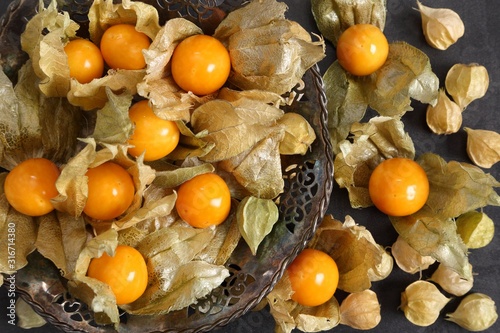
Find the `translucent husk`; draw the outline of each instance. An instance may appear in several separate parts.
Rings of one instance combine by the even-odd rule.
[[[469,292],[473,285],[473,278],[466,280],[460,277],[458,273],[446,266],[441,263],[431,276],[430,280],[438,284],[447,292],[456,296],[462,296]],[[471,272],[472,276],[472,267],[473,266],[469,265]]]
[[[457,231],[467,247],[471,249],[475,249],[483,247],[489,244],[493,239],[495,231],[495,226],[493,220],[483,212],[475,211],[471,211],[461,215],[456,219]]]
[[[430,129],[437,134],[450,134],[458,132],[462,124],[462,109],[448,97],[444,89],[440,89],[436,105],[428,105],[426,115],[426,121]]]
[[[500,160],[500,134],[494,131],[488,130],[473,129],[466,127],[464,129],[467,134],[467,153],[470,159],[477,165],[483,168],[490,168]]]
[[[425,327],[434,323],[440,315],[440,312],[450,300],[442,294],[434,284],[426,281],[419,280],[409,285],[401,295],[401,309],[403,310],[406,317],[410,322],[416,325]]]
[[[279,147],[280,154],[285,155],[302,154],[300,155],[305,155],[316,138],[314,130],[306,119],[299,114],[291,112],[285,114],[278,121],[279,124],[284,126],[285,130],[285,136]]]
[[[455,43],[458,39],[464,35],[465,29],[464,24],[459,15],[453,10],[446,8],[434,8],[428,7],[417,1],[418,7],[421,14],[423,31],[426,41],[433,47],[437,49],[444,50]]]
[[[425,270],[436,261],[433,257],[429,256],[423,256],[417,251],[413,248],[400,236],[398,237],[391,247],[391,252],[399,268],[407,273],[414,274]]]
[[[368,330],[377,326],[381,320],[380,305],[376,293],[368,289],[360,292],[349,294],[342,302],[340,306],[340,323],[351,327],[355,329],[364,330]]]
[[[447,91],[452,97],[455,102],[464,110],[471,102],[484,96],[488,90],[489,82],[489,77],[487,69],[483,66],[475,63],[469,64],[456,64],[450,68],[445,79],[445,86]]]
[[[498,315],[495,303],[489,296],[481,293],[474,293],[465,297],[460,303],[456,310],[452,313],[448,313],[446,320],[449,320],[470,331],[481,331],[486,330],[492,326],[498,319]]]

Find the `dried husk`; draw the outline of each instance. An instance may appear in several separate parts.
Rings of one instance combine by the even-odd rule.
[[[464,35],[465,29],[464,23],[456,12],[447,8],[432,8],[424,5],[417,0],[418,8],[421,14],[423,32],[426,40],[430,46],[440,50],[445,50],[456,42],[460,38]]]
[[[409,285],[401,295],[401,303],[400,307],[403,312],[404,310],[405,317],[412,323],[416,325],[425,327],[431,325],[436,321],[440,314],[440,312],[451,299],[444,296],[433,283],[420,280]]]
[[[325,38],[329,40],[335,45],[342,32],[352,25],[356,24],[367,23],[372,24],[378,27],[383,31],[385,26],[386,18],[386,0],[359,0],[355,1],[349,0],[311,0],[311,6],[312,12],[318,28]]]
[[[480,293],[473,293],[463,298],[456,310],[452,313],[448,313],[446,319],[455,323],[468,331],[481,331],[486,330],[492,326],[498,319],[498,315],[495,303],[493,299],[487,295]]]
[[[35,245],[38,252],[48,259],[52,261],[60,271],[63,277],[68,277],[75,269],[78,258],[86,243],[89,235],[86,229],[86,225],[85,220],[81,217],[76,218],[60,212],[54,212],[37,218],[39,227]]]
[[[118,244],[117,237],[117,232],[114,230],[109,230],[89,240],[85,245],[78,257],[74,271],[68,277],[68,290],[73,296],[86,303],[95,314],[94,319],[96,323],[105,325],[110,324],[114,324],[116,329],[119,322],[119,314],[115,296],[108,285],[96,279],[85,276],[92,258],[100,257],[105,252],[112,257]]]
[[[415,99],[423,103],[434,105],[437,100],[439,89],[439,79],[432,70],[429,58],[424,52],[413,46],[404,42],[394,42],[389,45],[389,52],[387,60],[381,68],[369,76],[369,80],[363,81],[365,93],[370,107],[383,116],[401,117],[405,112],[413,110],[411,106],[411,99]]]
[[[484,207],[488,205],[496,206],[500,206],[500,197],[495,190],[500,184],[492,175],[486,173],[478,167],[468,163],[463,162],[451,161],[447,162],[438,155],[431,153],[425,153],[417,159],[418,163],[423,167],[429,179],[430,187],[429,197],[426,204],[434,213],[439,215],[444,218],[454,218],[469,211]]]
[[[231,12],[219,25],[215,31],[214,36],[222,42],[228,49],[230,53],[232,68],[228,81],[243,90],[259,89],[274,92],[281,95],[290,91],[297,85],[301,83],[304,73],[315,64],[325,57],[324,40],[312,41],[311,35],[299,23],[285,19],[286,4],[273,0],[251,1],[241,8]]]
[[[339,305],[334,296],[328,301],[321,305],[313,307],[303,306],[292,300],[291,296],[293,293],[287,271],[272,290],[266,297],[267,302],[270,308],[270,312],[276,323],[275,332],[284,333],[291,333],[295,328],[305,332],[316,332],[329,330],[339,325],[340,320]]]
[[[26,29],[21,38],[22,48],[30,55],[36,75],[40,78],[39,88],[46,96],[57,97],[67,97],[70,103],[85,110],[91,110],[103,107],[107,100],[106,87],[114,92],[125,91],[133,95],[137,92],[137,84],[143,80],[146,70],[110,70],[101,77],[84,84],[70,78],[67,57],[64,51],[64,47],[71,39],[76,38],[76,32],[79,28],[78,24],[71,20],[67,12],[58,13],[57,0],[53,0],[46,9],[43,5],[43,1],[40,1],[40,10],[28,24]],[[153,6],[140,2],[134,2],[127,0],[120,4],[113,5],[112,1],[94,1],[89,13],[89,26],[93,28],[90,34],[93,42],[97,42],[105,27],[111,24],[126,23],[135,25],[137,30],[145,32],[152,39],[159,29],[158,14]],[[48,34],[44,33],[48,30]]]
[[[488,215],[483,212],[475,211],[471,211],[461,215],[456,219],[457,231],[467,247],[470,249],[475,249],[487,246],[493,239],[495,232],[495,225],[492,219]]]
[[[467,154],[473,163],[483,168],[490,168],[500,160],[500,134],[497,132],[488,130],[474,129],[467,127],[464,128],[467,134]]]
[[[341,303],[340,308],[340,324],[346,325],[352,328],[360,330],[367,330],[375,328],[381,322],[381,308],[376,293],[369,289],[363,291],[349,294]]]
[[[102,36],[106,29],[113,25],[120,24],[131,24],[135,26],[137,31],[144,33],[152,40],[161,28],[159,24],[159,17],[157,9],[153,6],[143,2],[127,0],[121,0],[119,4],[111,0],[94,0],[89,10],[88,16],[89,18],[89,32],[91,40],[98,45]]]
[[[336,263],[339,270],[339,278],[338,289],[351,293],[365,290],[371,288],[371,274],[382,261],[383,259],[379,246],[373,243],[365,237],[359,236],[355,225],[354,227],[348,218],[344,224],[330,216],[326,215],[316,233],[307,246],[325,252],[331,256]]]
[[[70,89],[70,77],[69,68],[66,55],[64,51],[64,46],[70,39],[75,37],[79,26],[76,22],[72,21],[68,13],[58,11],[58,5],[56,0],[52,0],[49,5],[45,9],[44,1],[39,0],[38,11],[28,22],[24,31],[21,35],[21,47],[30,57],[35,74],[40,79],[39,88],[45,96],[52,97],[65,97]]]
[[[362,84],[340,66],[338,61],[334,61],[323,75],[323,79],[325,87],[325,93],[327,98],[328,120],[327,127],[329,131],[334,153],[339,153],[338,144],[348,137],[352,124],[361,121],[366,112],[368,105],[363,89]]]
[[[241,234],[250,248],[253,255],[257,254],[258,247],[263,240],[271,231],[273,227],[278,220],[279,215],[278,208],[274,202],[269,199],[264,199],[250,196],[243,199],[239,204],[236,213],[236,220]]]
[[[279,149],[279,153],[282,155],[293,155],[297,154],[304,155],[309,151],[311,145],[316,138],[316,135],[313,128],[305,118],[298,113],[288,112],[283,115],[278,121],[278,124],[283,126],[285,131],[283,140],[280,142]]]
[[[147,66],[146,70],[146,74],[143,79],[137,86],[138,94],[150,100],[151,106],[156,115],[163,119],[172,120],[182,120],[188,122],[190,118],[190,109],[204,102],[213,98],[213,94],[203,97],[199,97],[189,92],[183,91],[175,82],[171,74],[170,65],[170,60],[177,45],[185,38],[204,33],[198,26],[184,18],[176,18],[167,21],[163,27],[158,32],[148,50],[144,50],[143,52]]]
[[[13,274],[18,270],[28,265],[27,256],[36,249],[35,244],[38,230],[38,226],[32,217],[19,213],[10,206],[4,194],[3,185],[7,173],[0,173],[0,239],[3,245],[0,249],[0,273]]]
[[[382,161],[387,158],[396,157],[406,157],[412,159],[414,158],[415,150],[412,140],[404,129],[404,125],[402,121],[389,117],[373,117],[366,123],[354,123],[351,129],[352,140],[345,140],[341,142],[339,147],[341,152],[336,155],[334,162],[334,178],[339,186],[348,190],[351,206],[355,208],[368,207],[373,205],[368,192],[368,184],[371,173],[376,166]]]
[[[434,272],[429,280],[434,282],[438,284],[443,290],[453,295],[458,296],[462,296],[469,292],[473,286],[472,265],[468,264],[470,269],[472,278],[468,280],[462,279],[459,274],[444,265],[440,264]]]
[[[448,97],[444,89],[440,89],[436,105],[428,105],[426,113],[426,120],[427,124],[432,131],[437,134],[444,134],[446,135],[458,132],[462,124],[462,109]]]
[[[64,98],[46,98],[37,87],[37,78],[34,72],[29,59],[18,72],[18,79],[15,87],[2,70],[0,73],[0,91],[3,102],[0,106],[0,157],[0,167],[10,170],[24,160],[36,157],[45,157],[57,163],[64,162],[77,151],[77,137],[88,132],[87,126],[80,126],[85,122],[82,112],[71,105]]]
[[[391,252],[394,259],[399,268],[404,271],[408,273],[413,274],[421,272],[427,269],[431,265],[435,263],[436,259],[430,256],[423,256],[406,242],[403,237],[399,236],[398,237],[391,247]]]
[[[487,70],[484,66],[474,63],[468,64],[456,64],[451,67],[446,76],[445,81],[445,86],[447,91],[452,97],[455,102],[464,110],[471,102],[484,96],[488,90],[489,84],[489,75]]]
[[[16,301],[15,305],[16,315],[17,323],[16,321],[16,326],[20,327],[24,329],[28,329],[35,328],[43,326],[47,323],[45,319],[33,310],[33,308],[20,297]]]
[[[124,167],[130,174],[134,182],[136,192],[132,204],[122,216],[112,221],[95,221],[90,219],[86,219],[88,223],[102,230],[109,228],[123,229],[129,227],[143,219],[149,218],[156,211],[152,211],[150,215],[143,216],[141,208],[143,194],[147,186],[154,180],[155,172],[150,166],[144,164],[142,158],[132,160],[127,154],[127,146],[104,144],[99,150],[96,142],[93,138],[81,139],[87,145],[61,168],[61,174],[56,183],[56,187],[59,193],[52,201],[53,205],[60,211],[67,213],[75,217],[82,216],[83,209],[85,205],[88,191],[86,173],[88,169],[99,165],[108,161],[112,161]],[[134,220],[133,216],[142,217]]]

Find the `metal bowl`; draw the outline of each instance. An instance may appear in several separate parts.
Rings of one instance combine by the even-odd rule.
[[[303,156],[283,156],[282,161],[285,189],[279,199],[279,221],[261,245],[256,256],[252,255],[244,240],[240,243],[226,264],[231,274],[224,282],[207,297],[184,309],[159,316],[141,316],[121,314],[120,332],[204,332],[226,324],[253,308],[268,294],[283,274],[287,266],[305,246],[316,230],[328,207],[333,184],[333,155],[326,124],[327,120],[326,99],[319,70],[316,66],[306,72],[304,79],[305,85],[296,91],[301,98],[286,108],[301,114],[310,121],[316,132],[317,138],[309,152]],[[30,305],[51,324],[66,332],[115,332],[114,327],[95,325],[92,313],[85,304],[74,298],[68,293],[65,280],[51,262],[35,252],[28,257],[29,264],[16,274],[17,290]],[[35,13],[39,0],[15,0],[0,21],[0,63],[5,71],[14,81],[17,71],[28,57],[20,50],[19,37],[26,23]],[[162,22],[170,18],[181,16],[191,20],[204,29],[205,33],[211,33],[228,12],[242,5],[244,0],[142,0],[158,8]],[[69,12],[73,19],[84,26],[86,22],[88,9],[93,0],[58,0],[63,9]]]

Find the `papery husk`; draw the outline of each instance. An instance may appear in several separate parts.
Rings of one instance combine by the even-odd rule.
[[[336,263],[339,270],[339,278],[338,289],[348,292],[357,292],[362,291],[371,287],[370,270],[374,270],[378,264],[382,261],[382,255],[377,245],[373,243],[365,237],[359,237],[349,222],[344,224],[330,216],[326,216],[323,220],[316,233],[307,246],[325,252],[331,256]]]
[[[40,327],[44,326],[47,323],[45,319],[33,310],[33,308],[20,297],[16,301],[15,305],[16,317],[17,323],[16,321],[16,326],[24,329],[28,329]]]
[[[483,97],[487,92],[489,85],[489,75],[487,69],[483,66],[475,63],[465,64],[461,64],[460,63],[452,66],[448,72],[445,79],[445,85],[447,92],[451,95],[453,99],[463,110],[473,101]]]
[[[437,134],[450,134],[458,132],[462,124],[462,109],[448,97],[444,89],[440,89],[438,99],[436,105],[428,105],[426,112],[426,120],[427,124],[432,131]]]
[[[495,190],[500,184],[492,175],[486,173],[478,167],[468,163],[453,161],[446,161],[438,155],[431,153],[426,153],[418,157],[417,161],[424,169],[429,179],[430,187],[429,197],[426,204],[436,214],[444,218],[454,218],[466,212],[490,205],[495,206],[500,206],[500,197]]]
[[[420,273],[424,270],[428,269],[431,265],[435,263],[436,259],[431,256],[424,256],[422,255],[405,241],[403,237],[399,236],[398,237],[391,247],[391,252],[399,268],[404,271],[411,274]]]
[[[495,223],[490,217],[483,212],[475,211],[470,211],[457,217],[456,221],[457,227],[457,231],[467,247],[470,249],[475,249],[485,247],[493,240],[495,233]]]
[[[265,237],[269,234],[279,218],[279,212],[275,202],[269,199],[266,199],[250,196],[243,199],[239,204],[236,213],[236,220],[241,234],[250,248],[253,255],[257,254],[258,247]]]
[[[218,163],[219,167],[228,172],[252,195],[265,199],[273,199],[283,192],[284,188],[284,182],[282,173],[281,158],[279,147],[284,137],[284,129],[278,126],[270,135],[264,138],[250,149],[239,154],[227,160]]]
[[[99,258],[105,252],[112,257],[118,244],[118,233],[114,230],[110,229],[93,238],[88,241],[83,249],[80,253],[76,263],[75,269],[68,277],[68,291],[75,297],[87,304],[91,310],[95,313],[94,318],[97,324],[104,324],[102,325],[113,324],[116,329],[119,322],[119,314],[115,296],[108,285],[96,279],[85,276],[92,258]]]
[[[460,38],[464,35],[465,29],[464,24],[459,15],[454,11],[448,8],[432,8],[424,5],[419,1],[417,1],[418,8],[421,14],[423,33],[428,44],[437,49],[441,50],[445,50],[456,42]]]
[[[381,322],[381,307],[377,297],[376,293],[369,289],[359,292],[350,294],[344,299],[340,305],[340,324],[346,325],[352,328],[362,330],[367,330],[375,328]]]
[[[284,127],[285,132],[284,137],[279,146],[279,151],[281,155],[293,155],[297,154],[304,155],[309,151],[310,147],[316,138],[316,135],[313,128],[305,118],[298,113],[288,112],[283,115],[279,120],[278,123]]]
[[[426,54],[417,48],[404,42],[395,42],[389,44],[389,52],[387,60],[381,68],[368,77],[370,79],[363,82],[366,96],[370,107],[377,111],[380,115],[384,116],[401,117],[408,111],[414,110],[411,106],[411,100],[415,99],[423,103],[434,105],[437,101],[439,86],[439,79],[432,70],[429,58]]]
[[[312,12],[318,28],[325,38],[329,40],[335,45],[343,31],[355,24],[371,24],[377,26],[383,31],[385,26],[386,18],[386,0],[359,0],[355,1],[349,0],[312,0],[311,3]]]
[[[336,60],[326,71],[323,76],[325,88],[325,93],[327,98],[328,120],[327,127],[329,131],[334,153],[336,154],[340,151],[338,145],[348,137],[351,127],[355,123],[361,121],[365,114],[368,107],[368,103],[364,93],[362,84],[340,66]]]
[[[349,229],[359,238],[364,238],[377,247],[378,250],[381,256],[379,262],[372,267],[368,269],[368,275],[371,282],[383,280],[392,272],[393,266],[394,261],[392,257],[385,249],[382,245],[378,244],[371,233],[367,228],[356,223],[354,219],[351,216],[347,215],[344,222],[344,227]]]
[[[111,0],[94,0],[89,9],[88,18],[89,16],[89,32],[91,40],[98,45],[103,34],[107,28],[117,24],[130,24],[135,26],[136,30],[145,34],[152,40],[161,28],[159,22],[159,16],[156,7],[149,4],[138,1],[125,0],[121,0],[120,3],[115,3]]]
[[[251,1],[245,6],[228,14],[215,30],[214,37],[220,40],[229,50],[232,68],[228,81],[243,90],[259,89],[274,92],[281,95],[290,91],[301,82],[305,71],[325,57],[324,44],[323,39],[313,42],[309,33],[296,22],[285,19],[286,4],[273,0]]]
[[[87,241],[89,235],[86,229],[86,225],[85,220],[81,217],[76,218],[64,213],[54,212],[37,218],[39,226],[35,245],[38,252],[48,259],[52,261],[60,271],[63,277],[67,277],[75,270],[77,260]]]
[[[467,134],[467,146],[466,150],[469,157],[473,162],[475,164],[483,168],[490,168],[500,160],[500,134],[497,132],[489,130],[474,129],[467,127],[464,128]]]
[[[131,314],[161,314],[180,309],[196,302],[196,300],[206,295],[221,283],[230,274],[225,267],[193,259],[210,244],[216,232],[216,228],[196,229],[182,223],[163,228],[147,235],[137,243],[136,248],[147,260],[149,280],[145,293],[137,300],[130,304],[121,307]]]
[[[455,271],[464,279],[469,280],[472,278],[471,271],[468,269],[469,265],[467,248],[457,233],[456,228],[456,224],[452,218],[442,218],[426,206],[412,215],[401,217],[390,217],[391,222],[401,238],[422,256],[430,256],[444,265]]]
[[[0,75],[0,91],[3,102],[0,108],[0,125],[2,129],[0,133],[0,167],[10,170],[24,160],[37,157],[44,157],[58,163],[64,162],[77,151],[77,137],[89,131],[86,126],[80,126],[85,122],[81,111],[70,105],[64,98],[46,98],[36,87],[38,81],[29,59],[18,72],[18,79],[15,87],[1,70]]]
[[[196,158],[204,156],[212,150],[215,146],[215,142],[208,142],[203,139],[208,133],[208,131],[204,131],[197,133],[193,133],[192,129],[183,121],[179,120],[176,123],[181,135],[180,134],[179,142],[173,152],[168,155],[168,159],[175,161],[183,161],[190,158]]]
[[[13,274],[18,270],[28,265],[27,256],[36,249],[35,244],[38,230],[38,226],[33,218],[17,212],[9,204],[5,196],[3,189],[3,184],[7,173],[0,173],[0,238],[3,245],[0,249],[0,273]]]
[[[456,310],[452,313],[446,314],[448,320],[455,323],[461,327],[469,331],[484,331],[491,327],[497,321],[498,317],[497,309],[494,300],[488,295],[481,293],[473,293],[463,298]]]
[[[420,280],[412,283],[401,294],[401,303],[400,307],[404,312],[407,319],[415,325],[424,327],[432,325],[436,321],[440,314],[440,312],[451,299],[444,296],[433,283]]]
[[[451,294],[457,296],[462,296],[469,292],[472,289],[474,280],[472,273],[472,265],[469,264],[469,270],[470,268],[472,278],[468,280],[462,279],[459,274],[444,265],[440,264],[434,272],[429,280],[434,282],[438,284],[442,289]]]
[[[89,168],[95,167],[109,161],[113,161],[126,169],[131,174],[135,188],[135,193],[133,202],[121,218],[111,221],[96,221],[89,219],[86,220],[95,227],[99,227],[101,230],[113,227],[119,230],[128,227],[132,225],[130,216],[140,208],[142,203],[142,195],[147,186],[152,182],[155,176],[155,171],[150,167],[144,164],[140,157],[136,160],[132,160],[127,154],[127,146],[103,144],[101,149],[97,149],[97,144],[93,138],[82,139],[87,145],[65,165],[61,169],[61,174],[56,183],[59,195],[51,200],[53,204],[58,210],[67,213],[75,217],[81,216],[86,202],[88,190],[87,179],[85,174]],[[139,222],[134,219],[134,223]]]
[[[163,119],[172,120],[182,120],[188,122],[190,119],[190,109],[204,102],[213,98],[213,96],[198,97],[191,93],[183,91],[175,82],[172,77],[170,69],[170,60],[174,51],[176,46],[184,39],[193,35],[201,34],[204,32],[198,26],[184,18],[176,18],[167,21],[154,38],[148,50],[143,51],[144,57],[147,65],[146,74],[142,82],[137,85],[138,94],[150,100],[152,108],[156,115]]]
[[[26,52],[31,60],[36,76],[40,79],[39,88],[43,94],[49,97],[65,97],[70,89],[70,77],[69,68],[66,55],[64,51],[64,46],[70,39],[75,37],[80,26],[70,18],[69,13],[65,12],[59,12],[58,5],[56,0],[52,0],[47,8],[45,8],[44,1],[40,0],[37,13],[28,22],[24,31],[21,35],[21,44],[22,50]]]
[[[286,333],[291,333],[295,328],[307,332],[317,332],[331,329],[337,326],[340,321],[339,304],[334,296],[328,301],[320,306],[310,307],[300,305],[290,298],[293,293],[287,271],[272,290],[266,297],[268,303],[270,308],[270,312],[276,323],[275,332]]]
[[[412,141],[407,132],[405,132],[403,123],[399,120],[389,117],[373,117],[366,123],[354,123],[351,129],[353,136],[352,140],[345,140],[340,143],[339,147],[341,152],[335,156],[334,165],[335,170],[334,177],[339,186],[348,190],[351,206],[355,208],[366,207],[373,205],[368,192],[368,184],[371,173],[378,164],[385,159],[393,157],[404,157],[413,159],[415,154],[415,149]]]
[[[214,143],[215,147],[201,158],[207,162],[215,162],[229,159],[238,155],[246,151],[270,134],[277,130],[273,127],[278,119],[283,115],[283,111],[277,108],[264,103],[248,99],[243,99],[236,102],[231,102],[220,100],[215,100],[207,102],[194,110],[191,117],[191,123],[194,133],[207,132],[203,139],[208,142]]]

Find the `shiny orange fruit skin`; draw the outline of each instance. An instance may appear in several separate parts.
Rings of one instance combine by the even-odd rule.
[[[75,39],[66,44],[64,48],[67,58],[70,71],[70,77],[74,78],[79,82],[83,84],[88,83],[95,79],[102,77],[104,69],[104,62],[100,50],[95,44],[88,40],[84,39]]]
[[[136,157],[144,152],[144,161],[153,161],[164,157],[174,150],[179,142],[180,134],[179,130],[175,122],[163,119],[155,115],[147,100],[142,100],[132,105],[129,111],[129,116],[134,125],[134,132],[127,142],[133,146],[128,149],[128,153]]]
[[[371,174],[369,181],[369,194],[375,206],[381,211],[391,216],[405,216],[410,215],[416,212],[425,205],[429,194],[429,183],[428,178],[423,168],[416,162],[410,159],[397,157],[385,160],[378,165]]]
[[[171,70],[174,81],[185,91],[190,91],[197,95],[206,95],[214,92],[221,88],[227,80],[231,69],[231,63],[229,53],[222,43],[215,38],[207,35],[193,35],[180,42],[175,49],[171,59]]]
[[[204,173],[196,176],[185,182],[179,187],[177,195],[176,208],[179,215],[182,219],[193,227],[204,228],[214,225],[218,225],[224,221],[229,214],[231,206],[231,196],[229,188],[223,179],[215,173]]]
[[[365,76],[371,74],[380,68],[386,61],[389,50],[388,42],[383,32],[377,26],[369,24],[356,24],[345,30],[341,35],[337,43],[336,52],[339,63],[345,70],[354,75],[359,76]]]
[[[288,274],[293,292],[291,299],[304,306],[317,306],[329,301],[337,289],[339,278],[339,273],[338,268],[334,260],[325,252],[314,249],[304,249],[294,260],[287,269]]]
[[[107,162],[95,167],[89,169],[86,174],[88,178],[88,197],[84,209],[85,214],[94,219],[99,220],[111,220],[123,214],[129,207],[133,200],[135,192],[135,187],[131,175],[121,166],[113,162]]]
[[[132,247],[123,245],[118,245],[113,256],[109,256],[105,251],[101,257],[92,259],[87,270],[87,275],[109,285],[115,296],[118,305],[128,304],[138,299],[144,292],[148,283],[148,272],[145,260],[141,253]]]
[[[126,24],[118,24],[112,26],[105,30],[100,42],[100,49],[105,62],[110,67],[114,69],[139,70],[146,67],[146,63],[142,51],[149,48],[151,41],[147,35],[136,30],[134,25]]]
[[[54,208],[50,200],[59,194],[56,188],[55,184],[60,174],[59,168],[50,160],[43,158],[32,158],[22,162],[12,169],[5,178],[4,187],[4,192],[7,200],[11,206],[19,212],[29,216],[40,216],[51,212]]]

